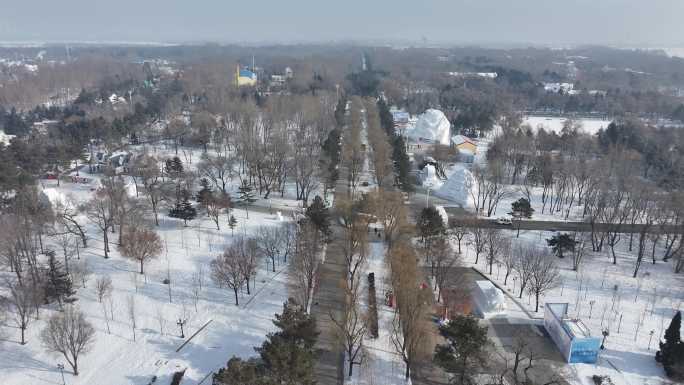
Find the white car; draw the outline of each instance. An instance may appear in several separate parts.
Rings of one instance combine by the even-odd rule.
[[[497,219],[496,223],[502,225],[512,225],[512,222],[510,218],[502,217],[501,217]]]

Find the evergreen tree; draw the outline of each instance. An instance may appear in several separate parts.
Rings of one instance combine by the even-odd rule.
[[[167,159],[165,163],[165,170],[168,175],[172,178],[177,178],[181,176],[184,172],[184,168],[181,159],[177,156]]]
[[[64,270],[62,264],[56,259],[54,250],[47,252],[48,258],[48,266],[45,287],[45,299],[46,303],[49,303],[56,299],[61,307],[63,300],[69,300],[69,297],[75,294],[71,279],[68,274]]]
[[[328,209],[325,204],[322,198],[317,195],[314,199],[312,203],[307,207],[306,211],[306,215],[314,226],[323,234],[328,238],[331,234],[330,225],[330,215]]]
[[[531,206],[529,200],[525,198],[521,198],[511,204],[512,208],[511,215],[517,218],[531,218],[535,210]]]
[[[424,241],[431,237],[441,234],[445,231],[445,225],[442,217],[434,206],[430,206],[422,209],[417,225]]]
[[[665,341],[660,343],[660,350],[656,353],[655,360],[661,363],[668,377],[678,380],[684,379],[684,344],[681,340],[680,332],[681,328],[681,312],[677,311],[665,333],[664,337]]]
[[[573,251],[577,242],[567,233],[561,234],[560,233],[555,235],[551,238],[547,240],[548,246],[552,247],[553,252],[560,258],[564,258],[563,251]]]
[[[228,226],[230,227],[231,231],[231,235],[234,235],[234,230],[237,226],[238,222],[236,218],[231,214],[229,219]]]
[[[471,316],[459,316],[452,319],[444,326],[440,326],[440,332],[446,339],[448,343],[443,345],[438,345],[435,350],[434,362],[447,372],[453,374],[458,378],[456,383],[463,384],[468,383],[467,377],[473,373],[477,367],[485,362],[486,358],[486,346],[489,342],[486,326],[479,326],[477,319]]]
[[[239,196],[238,200],[241,205],[245,206],[245,208],[247,219],[249,218],[249,213],[247,207],[256,201],[255,195],[252,187],[248,184],[246,180],[244,180],[238,189]]]
[[[170,217],[176,218],[183,219],[186,227],[188,222],[196,218],[197,214],[196,210],[189,201],[186,194],[181,201],[177,201],[174,207],[169,213]]]
[[[308,315],[302,307],[291,298],[284,305],[283,314],[275,316],[274,323],[279,330],[275,333],[270,333],[261,347],[255,349],[260,355],[262,361],[270,378],[279,384],[292,384],[311,385],[315,384],[313,371],[316,358],[314,346],[318,336],[315,319]]]
[[[237,357],[231,358],[228,362],[226,368],[222,368],[213,376],[213,385],[258,385],[275,384],[312,385],[316,383],[313,372],[316,359],[316,354],[314,347],[318,336],[315,319],[308,315],[302,307],[291,298],[284,305],[282,314],[276,314],[273,322],[279,328],[277,332],[268,334],[266,341],[259,347],[254,349],[261,355],[256,359],[243,360]]]

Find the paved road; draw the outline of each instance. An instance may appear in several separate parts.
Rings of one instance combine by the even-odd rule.
[[[497,223],[495,219],[481,218],[473,219],[470,217],[478,227],[487,228],[517,229],[526,230],[560,231],[569,232],[577,231],[582,232],[591,232],[591,224],[587,222],[540,221],[536,220],[528,220],[516,221],[511,225],[502,225]],[[681,233],[684,229],[680,226],[651,226],[645,229],[649,233]],[[645,225],[641,224],[622,224],[617,230],[622,233],[639,233],[644,229]],[[456,207],[444,207],[451,218],[457,220],[465,217],[463,209]],[[615,231],[611,224],[601,223],[595,223],[594,226],[599,231]]]

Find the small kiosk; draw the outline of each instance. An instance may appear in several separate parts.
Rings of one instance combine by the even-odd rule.
[[[586,363],[591,364],[597,361],[601,343],[601,339],[590,335],[589,329],[578,319],[570,319],[567,315],[568,303],[545,303],[544,320],[544,325],[546,330],[568,363]]]

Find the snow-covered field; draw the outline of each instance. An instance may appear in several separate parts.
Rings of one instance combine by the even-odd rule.
[[[543,302],[569,302],[569,317],[581,319],[593,336],[601,337],[602,330],[608,329],[610,334],[606,341],[606,349],[600,353],[600,359],[598,365],[575,364],[569,365],[575,375],[568,379],[572,384],[592,385],[591,374],[609,375],[615,385],[658,384],[668,383],[663,371],[654,360],[654,355],[658,348],[658,338],[662,337],[675,312],[681,308],[684,297],[684,277],[674,274],[671,265],[658,259],[656,264],[652,264],[649,251],[642,265],[637,278],[632,278],[635,262],[636,244],[633,252],[628,251],[628,236],[625,236],[616,249],[618,260],[614,266],[607,250],[601,253],[589,252],[578,272],[573,271],[571,258],[560,259],[554,256],[560,268],[561,277],[557,287],[546,294],[540,301],[540,311],[534,315],[534,299],[525,294],[518,302],[535,317],[543,317]],[[519,239],[515,237],[515,232],[511,231],[506,233],[516,242],[525,242],[546,248],[546,238],[552,236],[550,232],[522,231]],[[529,316],[507,295],[507,311],[510,322],[530,322]],[[488,270],[484,256],[480,257],[479,266],[474,265],[474,250],[471,244],[465,244],[463,259],[466,265],[474,266],[485,274]],[[490,278],[504,288],[504,267],[495,265]],[[512,274],[505,288],[517,299],[520,283]],[[656,256],[662,255],[662,251],[656,250]]]
[[[543,128],[547,132],[554,132],[560,135],[564,122],[568,119],[560,117],[527,116],[523,120],[523,124],[527,124],[536,132],[539,128]],[[601,128],[606,129],[611,122],[610,120],[592,119],[576,119],[574,122],[581,125],[583,133],[594,134],[598,132]]]
[[[156,229],[166,247],[161,256],[145,265],[145,276],[138,274],[139,265],[120,256],[113,243],[109,260],[103,258],[102,234],[88,224],[89,247],[80,250],[80,260],[70,259],[70,265],[86,262],[92,273],[84,288],[75,281],[77,305],[96,329],[95,342],[90,352],[79,359],[79,376],[75,377],[61,355],[46,352],[39,339],[39,334],[56,305],[41,308],[40,320],[32,320],[27,331],[27,345],[19,345],[19,330],[11,326],[3,328],[6,339],[0,343],[0,383],[10,385],[61,384],[61,376],[56,364],[65,364],[66,382],[71,385],[118,385],[123,384],[144,385],[149,383],[153,375],[159,376],[157,383],[166,384],[174,371],[187,368],[182,384],[198,384],[212,371],[225,364],[232,355],[249,356],[255,355],[253,347],[261,344],[267,333],[274,330],[273,315],[282,311],[282,306],[288,295],[287,274],[284,263],[276,267],[277,273],[269,272],[264,262],[260,264],[252,294],[241,293],[239,308],[235,306],[232,291],[216,287],[210,278],[209,262],[240,234],[254,234],[257,226],[275,226],[283,223],[274,211],[297,206],[296,201],[286,198],[273,198],[274,214],[251,210],[247,219],[245,209],[233,209],[233,215],[239,220],[233,236],[228,226],[226,214],[221,217],[221,231],[217,231],[214,223],[202,213],[184,228],[182,220],[168,218],[164,209],[160,213],[160,226]],[[62,182],[58,188],[55,181],[43,181],[43,187],[50,200],[70,196],[80,203],[86,202],[97,185],[97,175],[89,175],[82,170],[80,175],[94,178],[88,185]],[[105,275],[111,277],[113,284],[112,300],[103,304],[113,316],[108,334],[102,306],[95,293],[95,279]],[[128,305],[132,298],[136,309],[136,335],[135,342],[128,314]],[[186,339],[179,338],[180,329],[176,323],[180,318],[187,319],[184,329]],[[205,324],[204,329],[177,353],[178,347]],[[162,282],[170,277],[171,286]],[[109,239],[116,241],[116,233]],[[203,384],[211,383],[209,377]]]

